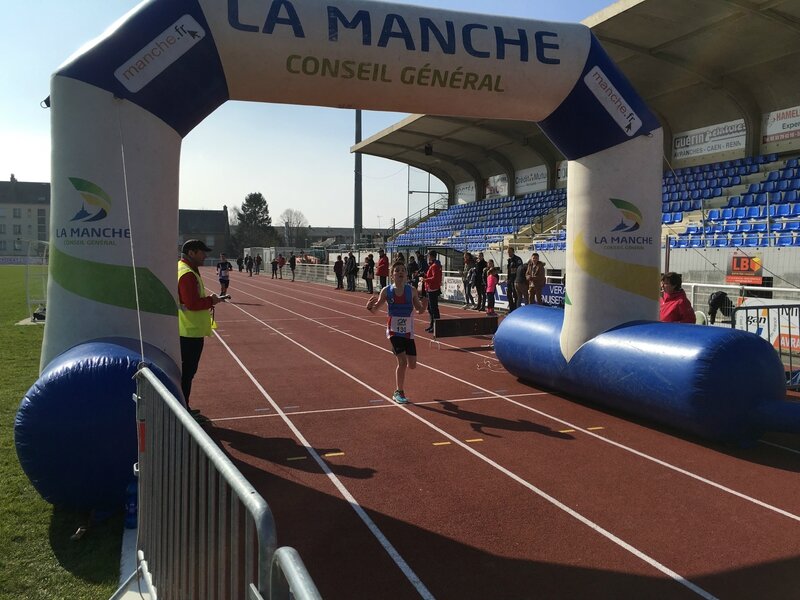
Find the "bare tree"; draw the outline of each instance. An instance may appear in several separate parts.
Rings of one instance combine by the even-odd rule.
[[[307,246],[307,230],[309,225],[307,220],[301,211],[292,209],[286,209],[280,214],[279,221],[283,229],[283,233],[285,240],[285,245],[292,247],[303,247]]]

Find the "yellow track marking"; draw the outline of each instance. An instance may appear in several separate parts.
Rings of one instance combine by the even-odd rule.
[[[483,438],[475,438],[473,439],[466,439],[465,442],[469,443],[482,442],[483,440]]]
[[[325,457],[331,457],[342,456],[346,453],[342,452],[330,452],[323,455]]]
[[[441,442],[433,442],[434,447],[435,446],[440,446],[449,445],[452,443],[449,441],[445,441]]]
[[[572,433],[576,431],[573,429],[565,429],[563,430],[559,430],[559,433]]]
[[[593,431],[605,429],[604,428],[603,426],[596,426],[594,427],[588,427],[587,430],[589,431]]]

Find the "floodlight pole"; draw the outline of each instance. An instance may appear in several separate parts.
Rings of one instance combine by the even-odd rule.
[[[362,229],[362,157],[360,152],[355,152],[354,183],[354,224],[353,228],[354,242],[355,249],[357,249]],[[355,144],[357,145],[361,142],[362,132],[362,120],[361,109],[355,110]]]

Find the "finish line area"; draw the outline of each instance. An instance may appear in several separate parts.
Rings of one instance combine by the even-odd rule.
[[[191,400],[211,422],[204,428],[269,504],[281,544],[297,548],[323,598],[693,598],[796,598],[800,549],[800,437],[771,436],[749,449],[713,444],[531,387],[506,372],[493,355],[489,336],[434,339],[423,331],[429,315],[416,315],[418,368],[407,372],[405,390],[411,404],[401,406],[392,402],[395,363],[385,332],[386,312],[371,314],[364,307],[368,296],[313,283],[231,274],[232,301],[216,306],[217,331],[206,343]],[[442,303],[442,318],[474,317],[477,313]],[[204,279],[211,287],[213,269],[203,268]]]

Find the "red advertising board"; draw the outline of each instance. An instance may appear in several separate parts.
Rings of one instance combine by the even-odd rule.
[[[736,252],[731,257],[727,270],[726,279],[726,283],[757,285],[763,284],[763,269],[761,256],[757,254],[753,255],[748,255]]]

